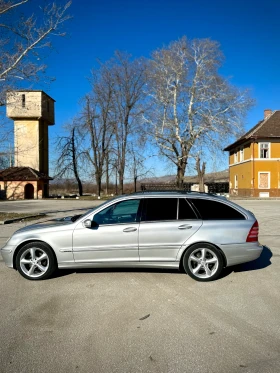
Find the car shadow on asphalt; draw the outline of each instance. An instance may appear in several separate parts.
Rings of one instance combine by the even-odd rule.
[[[260,270],[265,268],[271,265],[271,260],[270,260],[273,255],[269,247],[268,247],[264,245],[263,250],[259,258],[253,261],[233,266],[225,268],[219,278],[223,278],[227,276],[233,272],[244,272],[249,271]]]
[[[131,273],[135,272],[148,273],[155,273],[178,274],[182,274],[183,272],[178,269],[174,269],[144,268],[120,268],[122,267],[116,268],[88,268],[66,269],[58,269],[52,276],[52,278],[57,278],[66,276],[75,273],[79,274],[80,273],[123,273],[127,272]]]

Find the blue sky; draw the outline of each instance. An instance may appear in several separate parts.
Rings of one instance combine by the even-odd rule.
[[[49,75],[55,76],[56,80],[47,91],[56,101],[56,125],[49,129],[51,138],[59,134],[63,125],[76,114],[79,108],[78,101],[90,88],[87,79],[98,58],[104,61],[110,58],[116,50],[126,51],[137,57],[142,56],[149,57],[151,52],[185,35],[189,38],[209,38],[219,41],[226,60],[220,73],[231,78],[232,83],[240,87],[249,87],[252,91],[252,95],[256,100],[256,105],[249,113],[246,128],[250,128],[263,118],[264,108],[280,109],[280,42],[279,20],[280,12],[280,0],[256,0],[197,0],[193,1],[185,0],[106,0],[73,0],[70,12],[74,18],[65,24],[68,37],[54,39],[55,50],[46,58]]]

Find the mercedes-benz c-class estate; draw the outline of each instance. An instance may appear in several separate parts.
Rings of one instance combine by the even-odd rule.
[[[108,201],[84,214],[62,219],[44,221],[17,230],[0,251],[7,266],[16,269],[21,275],[30,280],[41,280],[49,278],[57,268],[91,268],[114,267],[171,268],[183,269],[191,278],[200,281],[210,281],[218,278],[223,268],[257,259],[262,251],[262,247],[258,242],[258,222],[251,212],[222,197],[201,193],[157,192],[149,192],[120,196]]]

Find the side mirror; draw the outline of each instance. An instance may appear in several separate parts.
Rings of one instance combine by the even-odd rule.
[[[91,228],[92,226],[92,221],[89,219],[88,219],[83,222],[83,226],[86,228]]]

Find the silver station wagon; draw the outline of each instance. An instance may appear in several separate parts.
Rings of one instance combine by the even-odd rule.
[[[121,196],[108,201],[84,214],[62,219],[50,220],[25,227],[17,230],[0,251],[7,266],[18,270],[22,276],[30,280],[41,280],[49,278],[57,268],[90,268],[113,267],[169,268],[183,269],[191,278],[200,281],[208,281],[217,279],[224,267],[235,265],[257,259],[262,251],[262,247],[258,242],[258,222],[251,212],[221,197],[203,193],[159,192],[148,192]]]

